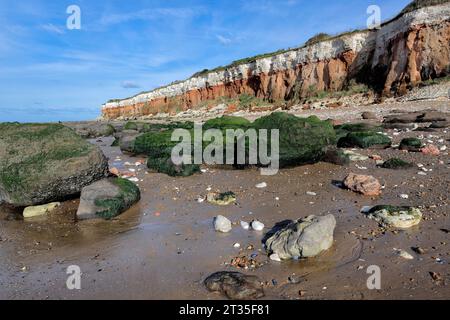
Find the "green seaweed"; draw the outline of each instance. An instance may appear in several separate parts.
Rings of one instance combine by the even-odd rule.
[[[387,169],[408,169],[413,167],[414,166],[410,163],[400,159],[396,158],[392,158],[390,159],[389,159],[382,164],[381,167]]]

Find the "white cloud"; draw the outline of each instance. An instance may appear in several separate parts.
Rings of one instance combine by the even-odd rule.
[[[41,25],[40,28],[48,32],[56,34],[60,34],[60,35],[65,33],[65,29],[63,27],[57,26],[51,23],[47,23],[49,24]]]
[[[216,35],[216,37],[219,41],[219,42],[224,45],[228,45],[233,41],[229,38],[225,37],[221,35]]]

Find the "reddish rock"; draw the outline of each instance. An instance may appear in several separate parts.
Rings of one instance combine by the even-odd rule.
[[[430,144],[421,149],[421,152],[426,155],[430,155],[437,156],[440,154],[440,150],[434,145]]]
[[[382,159],[382,157],[378,155],[371,155],[370,158],[376,161],[381,161]]]
[[[112,175],[119,176],[120,174],[120,173],[118,169],[114,167],[113,167],[109,169],[109,171]]]
[[[377,179],[372,176],[362,175],[357,175],[352,173],[347,176],[343,182],[344,186],[349,189],[355,192],[368,196],[377,196],[381,194],[381,187],[382,187],[380,183]]]

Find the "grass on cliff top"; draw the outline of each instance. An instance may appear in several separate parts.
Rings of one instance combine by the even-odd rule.
[[[433,6],[442,4],[450,2],[450,0],[414,0],[403,9],[399,15],[400,16],[407,13],[420,9],[424,7]]]

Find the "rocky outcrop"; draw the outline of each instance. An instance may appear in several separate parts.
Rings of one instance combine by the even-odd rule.
[[[99,148],[87,142],[71,129],[60,124],[34,124],[2,123],[0,127],[0,203],[4,202],[17,207],[22,207],[38,205],[56,201],[60,201],[80,193],[82,188],[105,177],[108,173],[108,161]]]
[[[378,30],[366,30],[349,33],[307,46],[260,58],[223,68],[199,74],[185,81],[180,82],[126,99],[113,101],[102,106],[103,117],[109,119],[124,117],[136,117],[160,113],[175,113],[193,108],[221,97],[235,98],[247,94],[270,102],[283,101],[296,101],[316,94],[322,91],[339,91],[347,88],[352,83],[363,83],[386,95],[401,94],[422,81],[450,74],[450,2],[419,9],[402,15],[386,23]]]

